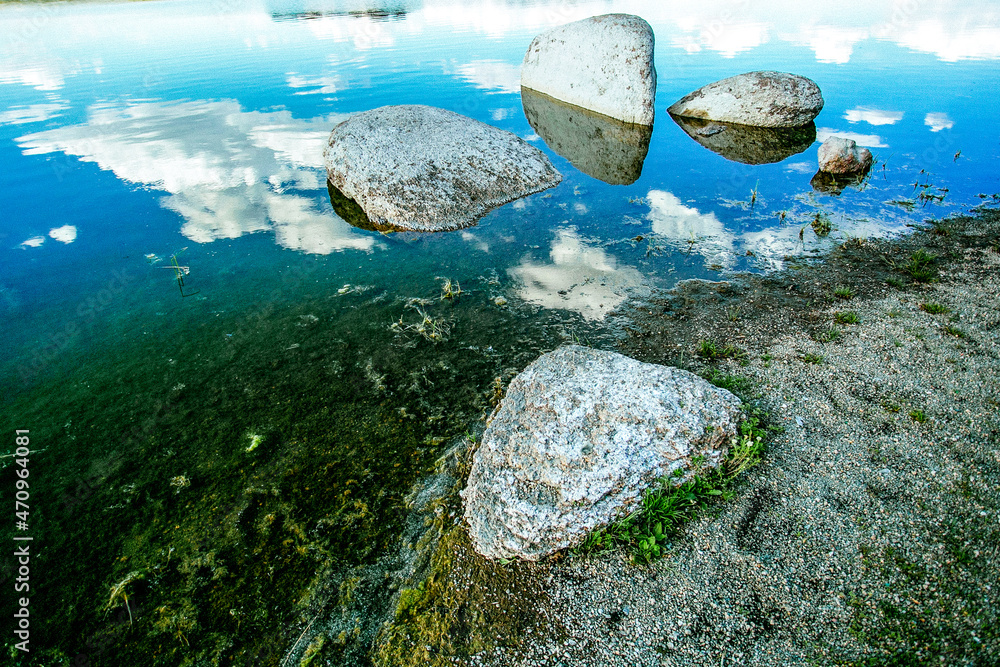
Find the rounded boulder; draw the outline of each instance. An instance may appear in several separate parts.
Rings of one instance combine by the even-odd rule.
[[[675,116],[712,120],[761,127],[799,127],[811,122],[823,108],[824,102],[819,86],[809,79],[798,75],[773,71],[759,71],[737,75],[707,85],[685,96],[668,108],[668,112]]]

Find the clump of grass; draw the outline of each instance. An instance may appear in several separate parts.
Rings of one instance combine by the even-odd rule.
[[[902,289],[906,286],[902,279],[893,276],[886,279],[886,282],[888,285],[897,289]]]
[[[817,342],[833,342],[839,339],[841,335],[841,331],[834,326],[829,328],[815,333],[813,337]]]
[[[918,409],[910,411],[909,415],[912,420],[918,423],[925,423],[928,419],[924,412]]]
[[[925,302],[920,305],[920,309],[931,314],[942,314],[950,312],[950,308],[941,304],[934,302]]]
[[[431,316],[422,308],[420,303],[415,302],[407,305],[416,311],[419,317],[418,321],[411,323],[404,322],[403,316],[389,327],[400,338],[412,346],[412,339],[414,335],[420,336],[424,339],[433,343],[444,342],[448,340],[452,325],[445,318],[435,318]]]
[[[752,387],[752,382],[747,378],[742,376],[726,374],[719,371],[713,368],[708,368],[701,376],[716,386],[730,391],[744,399]]]
[[[490,405],[495,408],[503,398],[505,393],[505,388],[502,376],[496,376],[487,391],[487,399]]]
[[[959,328],[952,325],[946,325],[943,329],[946,333],[959,338],[964,338],[967,336],[966,332]]]
[[[915,281],[921,283],[928,283],[936,281],[938,276],[937,261],[937,256],[922,249],[919,249],[911,255],[909,262],[902,267],[902,271],[909,276]]]
[[[832,230],[832,224],[828,215],[822,212],[817,212],[810,224],[817,236],[824,237],[828,235]]]
[[[449,278],[444,278],[442,283],[441,292],[441,300],[453,300],[460,296],[463,292],[458,281],[454,281]]]
[[[836,312],[834,316],[835,322],[842,325],[857,324],[860,320],[856,312],[852,311],[847,311],[845,312]]]
[[[710,340],[702,340],[696,352],[701,358],[712,361],[729,358],[737,360],[743,360],[748,354],[743,350],[731,345],[721,346]]]
[[[124,603],[128,612],[130,626],[134,623],[128,598],[127,586],[133,582],[145,579],[145,574],[137,571],[130,571],[123,579],[111,586],[109,599],[105,606],[105,610],[109,610],[117,606],[120,601]]]
[[[850,287],[843,285],[839,285],[834,289],[833,293],[836,298],[843,300],[848,300],[854,297],[854,293]]]
[[[822,355],[811,353],[806,353],[802,355],[802,360],[807,363],[814,364],[819,364],[823,363],[824,359]]]
[[[635,563],[648,563],[661,557],[668,546],[670,538],[688,521],[697,515],[699,510],[720,500],[727,501],[734,495],[733,482],[741,473],[761,463],[765,446],[764,441],[767,429],[763,427],[758,416],[751,416],[740,425],[740,432],[732,444],[725,460],[717,467],[705,469],[703,457],[694,457],[695,477],[684,483],[676,484],[685,471],[677,470],[672,477],[663,477],[657,486],[645,492],[641,505],[638,509],[603,529],[590,534],[573,552],[577,555],[602,552],[619,547],[630,548]]]

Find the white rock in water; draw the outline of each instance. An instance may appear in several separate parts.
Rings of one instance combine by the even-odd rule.
[[[818,161],[820,171],[836,175],[844,175],[863,174],[871,168],[873,161],[873,156],[867,148],[859,148],[854,140],[835,136],[831,136],[818,148]]]
[[[741,74],[709,84],[687,95],[668,108],[668,112],[675,116],[706,119],[762,127],[797,127],[807,124],[817,116],[823,107],[824,101],[818,86],[808,78],[786,73],[770,71],[760,71]]]
[[[462,492],[472,545],[484,556],[535,560],[581,542],[587,534],[638,506],[646,489],[678,469],[690,478],[693,456],[704,456],[704,465],[718,465],[736,434],[742,406],[737,397],[684,370],[643,363],[615,353],[570,345],[541,356],[514,378],[486,430],[474,458],[467,486]]]
[[[494,208],[524,196],[557,185],[562,177],[542,152],[513,134],[446,110],[420,105],[384,106],[355,115],[333,128],[324,156],[329,182],[344,196],[358,205],[376,228],[418,231],[445,231],[467,227]]]
[[[524,56],[521,72],[521,85],[559,100],[627,122],[648,125],[653,125],[656,84],[656,74],[653,61],[654,47],[653,33],[648,23],[639,17],[627,14],[609,14],[589,18],[551,29],[535,37]]]

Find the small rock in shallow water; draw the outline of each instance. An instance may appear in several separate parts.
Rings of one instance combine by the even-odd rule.
[[[836,175],[863,174],[871,168],[873,161],[873,156],[867,148],[859,148],[854,140],[836,136],[832,136],[822,143],[818,151],[818,159],[820,171]]]
[[[799,127],[810,123],[820,113],[824,103],[819,87],[810,79],[797,75],[772,71],[757,71],[738,75],[709,84],[687,95],[668,108],[668,112],[674,116],[712,120],[761,127]]]

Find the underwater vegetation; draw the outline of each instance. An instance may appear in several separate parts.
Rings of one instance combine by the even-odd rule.
[[[311,303],[271,303],[250,325],[238,315],[203,318],[197,309],[183,311],[153,333],[77,359],[67,375],[43,380],[0,408],[5,421],[31,424],[33,443],[49,443],[32,461],[33,530],[45,537],[44,548],[32,559],[33,571],[44,584],[32,591],[32,654],[20,657],[22,665],[71,665],[73,660],[106,665],[280,664],[307,626],[318,627],[348,599],[368,615],[322,641],[310,634],[297,649],[319,663],[362,664],[371,648],[372,619],[381,619],[386,596],[371,571],[397,550],[406,510],[403,495],[432,468],[444,445],[489,411],[499,375],[507,377],[566,338],[565,325],[513,308],[498,309],[489,295],[464,292],[457,281],[428,285],[427,305],[407,309],[406,300],[378,302],[362,289]],[[403,341],[389,325],[401,310],[421,317]],[[448,323],[451,338],[421,334],[422,318]],[[14,467],[1,458],[0,483],[13,487]]]

